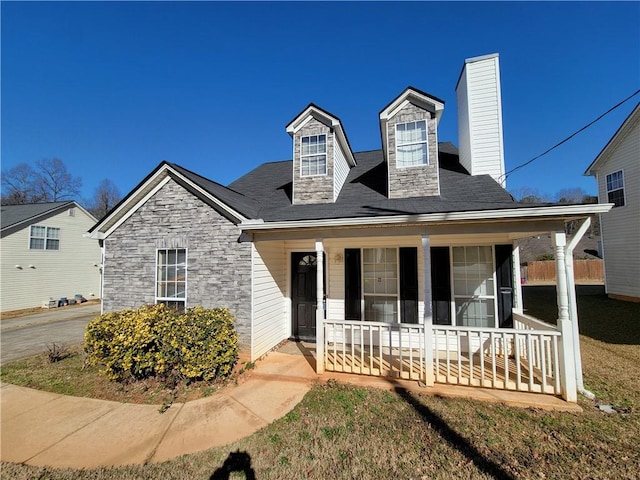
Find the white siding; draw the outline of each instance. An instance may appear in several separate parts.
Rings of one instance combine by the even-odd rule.
[[[607,293],[640,298],[640,119],[638,119],[632,129],[611,151],[610,157],[599,166],[597,175],[599,203],[607,203],[606,175],[623,169],[624,181],[625,205],[621,207],[615,207],[609,212],[601,216],[601,224],[603,240]]]
[[[73,298],[75,294],[80,294],[89,299],[100,298],[100,275],[101,251],[97,240],[82,237],[96,221],[79,208],[75,208],[75,215],[70,217],[68,209],[60,213],[32,224],[60,228],[60,241],[59,250],[29,250],[30,225],[1,239],[1,286],[1,311],[5,311],[42,306],[43,301],[65,297]],[[15,267],[20,264],[21,269]]]
[[[252,245],[252,350],[251,359],[255,360],[266,353],[289,336],[290,322],[286,310],[286,268],[287,264],[284,249],[283,242],[259,242]]]
[[[456,89],[458,108],[459,138],[460,162],[473,175],[481,175],[488,174],[504,186],[504,164],[501,97],[499,73],[499,63],[497,55],[492,55],[476,60],[469,60],[464,66],[460,81]]]
[[[334,153],[334,201],[337,199],[349,173],[349,167],[343,152],[338,142],[335,142]]]

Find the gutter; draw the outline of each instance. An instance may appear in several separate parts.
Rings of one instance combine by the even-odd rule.
[[[574,349],[574,356],[577,390],[588,399],[595,400],[595,394],[584,387],[581,356],[579,340],[579,332],[576,291],[573,263],[573,253],[575,248],[584,235],[591,224],[591,220],[588,216],[582,223],[577,231],[567,244],[565,256],[565,266],[567,273],[567,289],[569,300],[569,314],[572,326],[572,333]]]

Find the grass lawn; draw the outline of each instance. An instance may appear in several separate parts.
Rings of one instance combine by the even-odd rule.
[[[580,306],[585,385],[599,396],[597,402],[580,398],[583,414],[538,411],[461,399],[444,399],[399,391],[394,393],[333,383],[315,386],[289,414],[253,435],[225,447],[185,456],[160,464],[89,470],[63,470],[2,463],[2,478],[31,479],[205,479],[254,478],[262,479],[333,478],[399,479],[464,478],[476,479],[543,478],[637,478],[640,471],[640,375],[640,305],[609,300],[602,296],[580,295]],[[529,286],[525,291],[525,304],[531,314],[552,321],[555,316],[553,289]],[[600,402],[612,405],[622,413],[605,414],[595,406]]]

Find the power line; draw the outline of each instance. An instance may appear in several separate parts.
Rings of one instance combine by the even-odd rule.
[[[575,136],[588,128],[597,122],[605,116],[622,105],[640,92],[640,88],[632,94],[612,107],[592,121],[564,139],[537,156],[519,165],[507,172],[502,177],[505,179],[511,174],[520,169],[528,165],[547,154],[561,145],[565,143]]]

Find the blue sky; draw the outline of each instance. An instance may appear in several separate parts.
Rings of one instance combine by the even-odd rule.
[[[457,142],[455,87],[464,59],[493,52],[500,53],[506,168],[510,169],[544,151],[640,88],[640,2],[555,2],[341,3],[97,2],[1,2],[2,170],[23,162],[34,165],[41,158],[59,157],[83,182],[82,197],[89,197],[102,179],[109,178],[126,194],[162,160],[172,161],[225,185],[263,162],[291,159],[292,145],[284,126],[311,101],[341,118],[354,152],[381,148],[377,113],[409,84],[445,100],[445,110],[440,125],[439,140]],[[639,95],[569,142],[508,178],[508,190],[527,186],[551,195],[563,188],[580,187],[595,194],[595,180],[581,175],[637,103]]]

